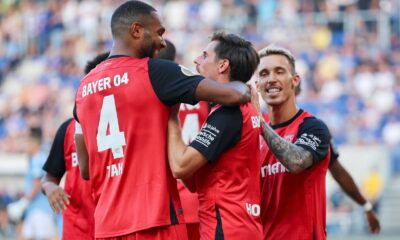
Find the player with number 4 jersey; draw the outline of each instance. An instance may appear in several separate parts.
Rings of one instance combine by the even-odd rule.
[[[90,173],[85,178],[90,177],[97,205],[95,212],[95,237],[99,239],[120,239],[121,237],[135,239],[143,236],[146,239],[186,239],[186,230],[183,224],[184,219],[176,184],[168,165],[166,148],[167,126],[171,106],[180,102],[194,104],[201,100],[215,101],[224,104],[238,104],[249,100],[249,89],[241,83],[218,84],[201,76],[192,74],[189,70],[170,61],[153,59],[165,45],[162,35],[165,31],[154,8],[147,4],[139,1],[128,1],[116,9],[112,16],[111,27],[114,42],[109,58],[100,64],[82,80],[76,96],[76,117],[82,128],[83,136],[89,159],[89,171],[84,169],[81,173]]]

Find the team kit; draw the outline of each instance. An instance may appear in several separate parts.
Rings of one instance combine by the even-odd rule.
[[[115,10],[111,19],[113,45],[109,52],[92,60],[77,90],[73,115],[59,127],[44,169],[47,176],[60,177],[66,173],[66,185],[61,192],[48,189],[50,180],[42,180],[44,190],[51,206],[60,205],[63,216],[63,239],[286,239],[326,239],[326,202],[325,179],[334,151],[330,144],[331,136],[325,123],[296,105],[296,89],[302,80],[295,70],[295,60],[289,50],[275,45],[256,51],[251,43],[238,35],[221,31],[215,32],[194,61],[198,74],[174,62],[176,48],[162,37],[165,31],[156,9],[146,3],[138,1],[127,1]],[[251,79],[257,84],[251,86],[246,84]]]

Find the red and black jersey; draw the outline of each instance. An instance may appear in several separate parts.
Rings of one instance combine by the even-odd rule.
[[[329,145],[330,135],[326,125],[322,122],[303,110],[299,110],[297,114],[287,122],[271,126],[280,136],[312,153],[313,157],[313,166],[297,174],[291,173],[284,167],[269,149],[267,144],[263,142],[261,153],[262,164],[261,169],[261,214],[263,223],[264,239],[326,239],[326,200],[325,181],[330,155]]]
[[[95,236],[99,238],[114,237],[128,234],[145,229],[184,222],[176,181],[172,176],[167,159],[166,145],[168,116],[172,105],[181,102],[195,104],[194,94],[197,86],[204,77],[191,75],[188,70],[170,61],[149,58],[139,59],[126,56],[113,56],[96,66],[81,82],[76,99],[76,113],[82,128],[83,134],[89,157],[90,175],[97,204],[95,212]]]
[[[75,127],[75,120],[69,119],[60,126],[53,142],[49,156],[43,168],[46,172],[53,176],[60,178],[66,173],[65,184],[64,188],[66,193],[70,195],[70,203],[67,208],[68,209],[63,210],[63,228],[62,239],[94,239],[94,214],[95,204],[91,194],[91,188],[90,181],[85,181],[81,178],[78,164],[78,160],[76,150],[74,139]]]
[[[180,105],[179,114],[178,114],[182,130],[182,137],[185,144],[190,144],[194,140],[203,124],[207,118],[209,111],[208,102],[201,101],[195,105],[183,104]],[[186,224],[187,223],[199,223],[198,213],[199,207],[198,201],[198,197],[197,193],[192,193],[188,190],[187,190],[180,180],[177,184],[182,206]]]
[[[190,146],[194,147],[206,157],[209,163],[198,170],[195,174],[196,187],[199,198],[199,205],[200,233],[201,239],[259,239],[263,236],[260,216],[259,161],[259,151],[260,120],[254,108],[250,103],[235,107],[223,107],[219,105],[213,107],[207,120],[204,124],[200,132]]]
[[[334,162],[338,160],[339,156],[340,155],[337,147],[330,133],[329,132],[330,138],[330,146],[329,144],[330,152],[330,161],[329,165],[330,165]],[[270,122],[269,121],[268,113],[264,111],[263,116],[266,122]],[[261,136],[262,139],[261,144],[262,145],[264,145],[266,144]],[[262,151],[262,153],[267,153],[264,151]],[[261,158],[262,159],[264,159],[265,156]],[[265,148],[267,146],[264,146],[264,147]]]

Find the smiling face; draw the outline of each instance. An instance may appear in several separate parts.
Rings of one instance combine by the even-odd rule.
[[[282,105],[291,100],[295,100],[295,88],[300,82],[299,76],[292,71],[291,66],[287,58],[283,55],[275,54],[265,56],[260,59],[260,63],[258,69],[259,91],[266,104],[272,106],[278,106]]]
[[[142,41],[141,56],[142,57],[148,57],[155,58],[158,54],[162,48],[166,47],[166,43],[164,39],[163,40],[163,35],[165,31],[165,29],[162,25],[160,20],[158,16],[154,11],[150,16],[148,22],[144,28]]]

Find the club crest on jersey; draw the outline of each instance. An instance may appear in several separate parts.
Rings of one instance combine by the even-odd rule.
[[[185,75],[190,77],[191,76],[197,75],[194,73],[194,72],[182,65],[179,65],[181,69],[181,72]]]

